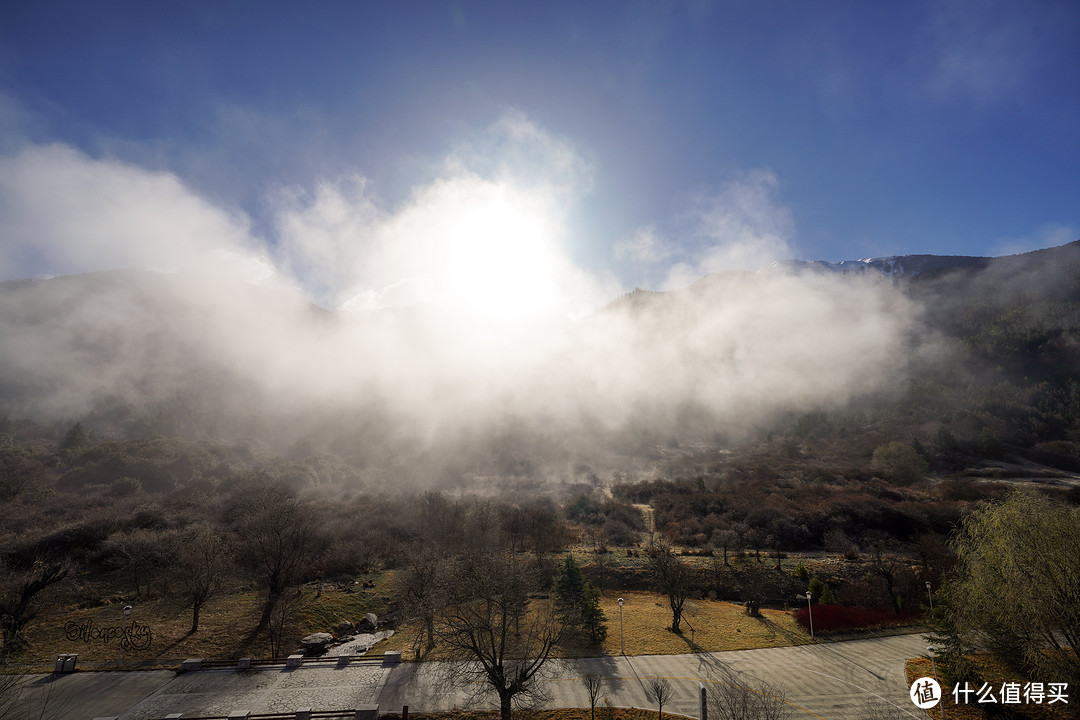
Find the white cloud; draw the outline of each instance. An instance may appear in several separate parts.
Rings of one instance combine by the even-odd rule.
[[[708,274],[732,270],[756,271],[773,263],[794,256],[791,245],[795,234],[795,223],[791,212],[777,198],[780,182],[776,175],[766,167],[739,174],[714,192],[700,194],[688,201],[688,208],[662,231],[654,225],[643,226],[614,244],[612,250],[614,258],[626,271],[661,289],[673,289],[685,286]]]
[[[222,272],[236,278],[285,277],[328,306],[362,311],[413,306],[408,311],[351,313],[313,324],[310,309],[297,296],[175,276],[154,281],[170,297],[168,317],[139,301],[139,290],[120,286],[75,306],[74,314],[45,313],[43,319],[20,321],[42,310],[11,295],[0,317],[0,363],[52,394],[48,408],[69,416],[86,412],[102,397],[169,399],[204,394],[208,417],[278,418],[288,437],[297,418],[344,417],[375,419],[410,452],[514,421],[589,458],[608,431],[640,425],[662,433],[738,432],[793,408],[828,407],[895,379],[902,370],[904,341],[912,312],[890,283],[817,277],[735,276],[672,295],[652,309],[621,306],[583,318],[572,316],[612,298],[618,290],[576,267],[562,246],[568,206],[589,186],[589,166],[566,144],[520,116],[508,115],[449,162],[441,177],[418,186],[396,207],[385,207],[363,176],[351,175],[276,196],[276,244],[259,252],[246,218],[198,198],[174,176],[110,160],[95,160],[64,146],[29,147],[0,161],[0,271],[9,276],[129,267]],[[771,171],[758,169],[696,199],[676,224],[682,235],[646,226],[616,251],[680,285],[728,268],[755,269],[789,253],[795,221],[778,199],[779,181]],[[398,454],[380,442],[375,454],[388,463]],[[566,468],[570,449],[551,462]],[[703,414],[688,425],[686,411]]]
[[[110,159],[95,159],[64,145],[27,145],[0,159],[0,276],[7,278],[71,274],[118,268],[134,268],[224,274],[243,280],[260,282],[273,276],[301,287],[309,298],[327,307],[380,307],[432,302],[480,313],[553,312],[573,314],[594,306],[619,290],[576,268],[562,246],[567,210],[591,185],[591,167],[566,140],[549,133],[518,112],[507,111],[491,127],[459,146],[443,164],[442,176],[416,187],[400,206],[389,208],[370,193],[370,180],[356,174],[324,180],[310,189],[296,187],[283,190],[270,200],[276,212],[270,223],[271,244],[252,237],[250,219],[239,211],[228,211],[196,195],[174,175]]]
[[[341,184],[324,183],[312,197],[283,209],[279,217],[283,264],[295,277],[322,279],[319,288],[308,282],[305,287],[333,307],[391,307],[425,300],[456,309],[485,313],[548,312],[572,313],[597,300],[592,280],[572,264],[560,245],[563,218],[555,197],[539,189],[464,173],[416,188],[404,204],[390,212],[381,211],[362,193],[362,185],[352,181]]]
[[[556,196],[563,202],[574,202],[591,189],[594,175],[594,167],[570,141],[545,129],[516,109],[505,109],[493,124],[480,133],[459,144],[447,159],[445,175],[475,174],[492,180],[533,187]]]
[[[650,225],[638,229],[629,237],[616,242],[613,247],[613,252],[615,260],[620,263],[637,264],[656,264],[674,255],[674,249],[668,241],[660,236],[655,226]]]
[[[686,217],[690,236],[686,245],[689,249],[688,255],[668,271],[665,287],[671,288],[683,286],[707,274],[731,270],[755,271],[772,263],[793,256],[791,246],[795,233],[795,224],[791,211],[777,200],[779,180],[770,169],[755,169],[723,185],[717,193],[698,198]]]
[[[600,302],[604,285],[574,266],[562,245],[567,208],[590,186],[592,169],[564,140],[549,134],[519,113],[507,112],[491,128],[456,148],[444,164],[441,177],[416,187],[400,206],[386,210],[369,194],[367,180],[358,176],[320,184],[312,194],[293,189],[278,198],[279,257],[282,265],[313,297],[329,307],[368,308],[394,306],[424,301],[486,314],[576,313]]]
[[[6,278],[77,273],[118,268],[138,268],[223,274],[250,281],[264,280],[270,271],[250,236],[246,217],[217,207],[191,193],[173,174],[148,170],[113,160],[95,160],[65,145],[28,146],[16,154],[0,158],[0,235],[3,239],[0,272]]]
[[[349,176],[334,182],[324,181],[309,193],[297,188],[282,192],[275,201],[277,212],[274,222],[278,236],[277,257],[280,267],[298,282],[314,301],[331,308],[337,307],[353,293],[357,285],[392,284],[384,279],[369,277],[375,270],[371,265],[370,251],[377,242],[377,228],[385,219],[385,214],[367,194],[367,181],[361,176]]]

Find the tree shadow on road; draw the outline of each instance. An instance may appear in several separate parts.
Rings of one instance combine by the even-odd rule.
[[[805,645],[807,642],[805,637],[783,627],[774,621],[763,615],[757,615],[753,618],[767,627],[775,635],[781,636],[792,645]]]
[[[588,674],[606,678],[607,688],[612,693],[617,692],[622,688],[624,681],[619,675],[619,666],[616,657],[604,656],[603,657],[580,659],[572,661],[578,677],[583,677]]]

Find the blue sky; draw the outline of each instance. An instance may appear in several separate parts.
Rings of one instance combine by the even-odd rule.
[[[907,253],[993,255],[1059,244],[1080,238],[1080,7],[1074,2],[499,2],[45,2],[0,3],[0,173],[0,274],[11,277],[102,269],[106,266],[210,261],[207,252],[246,253],[326,306],[388,304],[391,297],[422,297],[440,268],[409,265],[410,253],[460,261],[413,237],[457,221],[492,235],[469,252],[502,256],[482,271],[516,275],[524,265],[550,267],[560,289],[589,285],[596,296],[640,286],[669,288],[730,266],[751,269],[785,257],[834,260]],[[544,229],[525,252],[495,250],[516,243],[521,228]],[[477,214],[502,213],[498,222],[448,216],[476,200]]]

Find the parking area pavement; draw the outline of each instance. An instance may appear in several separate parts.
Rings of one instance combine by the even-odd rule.
[[[49,714],[44,716],[91,720],[96,717],[116,717],[155,693],[177,677],[177,672],[157,670],[147,671],[79,672],[61,675],[32,675],[27,677],[27,683],[20,699],[26,706],[26,717],[42,717],[42,706],[47,703]]]
[[[216,669],[184,673],[160,688],[137,704],[119,715],[119,720],[145,720],[162,717],[170,713],[182,713],[186,716],[226,716],[235,711],[262,713],[292,712],[298,708],[309,707],[313,710],[342,710],[372,703],[389,670],[378,663],[355,663],[348,665],[309,665],[296,668],[273,667],[238,671],[234,669]]]

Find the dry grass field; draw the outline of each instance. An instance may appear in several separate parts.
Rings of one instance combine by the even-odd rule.
[[[228,660],[244,657],[262,658],[271,657],[267,632],[253,633],[261,607],[259,594],[246,592],[211,599],[202,610],[199,631],[190,635],[191,611],[170,600],[152,600],[133,604],[133,609],[125,624],[121,603],[90,609],[60,610],[45,614],[28,628],[27,634],[32,644],[18,660],[52,668],[58,653],[79,653],[79,667],[98,668],[117,665],[144,668],[175,667],[185,658]],[[293,651],[299,638],[309,633],[327,630],[342,619],[357,621],[370,611],[382,611],[381,588],[353,593],[326,586],[320,595],[315,587],[306,586],[295,616],[286,628],[285,653]],[[151,643],[147,649],[121,652],[116,639],[102,640],[67,639],[64,628],[70,623],[81,625],[89,621],[98,630],[137,623],[151,630]]]
[[[810,642],[809,635],[796,624],[790,613],[777,610],[763,609],[760,617],[749,617],[741,605],[726,602],[703,600],[688,600],[684,608],[681,635],[670,631],[671,613],[666,596],[645,592],[627,592],[620,595],[605,594],[602,599],[602,607],[608,618],[608,637],[601,647],[604,655],[620,655],[620,631],[618,597],[623,597],[622,630],[626,654],[673,654],[706,651],[719,651],[796,645]]]
[[[50,668],[59,653],[78,653],[80,667],[106,668],[120,663],[126,667],[173,667],[189,656],[230,661],[240,657],[266,658],[271,653],[266,631],[253,633],[260,606],[260,595],[249,591],[213,599],[203,608],[199,632],[190,635],[190,611],[167,599],[135,603],[128,624],[134,621],[152,630],[152,644],[145,650],[125,651],[121,657],[116,640],[69,640],[65,635],[65,625],[91,622],[96,629],[123,626],[122,602],[96,608],[55,610],[42,616],[27,629],[32,645],[21,659]],[[621,654],[621,639],[627,655],[672,654],[787,646],[810,643],[810,637],[789,612],[763,608],[759,617],[748,616],[741,605],[726,602],[695,599],[686,601],[681,634],[670,632],[671,614],[666,596],[644,591],[607,591],[600,602],[607,617],[608,637],[601,645],[579,642],[566,644],[558,652],[569,657],[614,656]],[[287,629],[283,653],[292,652],[301,637],[312,632],[329,631],[341,620],[358,621],[366,612],[385,613],[385,600],[393,595],[393,572],[378,575],[374,588],[350,587],[349,591],[328,585],[318,594],[315,586],[306,586],[299,610]],[[407,623],[393,637],[374,646],[368,654],[380,655],[387,650],[399,650],[409,658],[414,627]],[[620,595],[624,600],[621,629],[618,601]]]
[[[708,600],[688,600],[684,609],[683,633],[677,634],[670,631],[671,615],[666,596],[646,592],[632,591],[619,594],[605,593],[602,599],[602,607],[607,616],[608,637],[601,646],[586,643],[572,644],[562,648],[561,655],[582,657],[620,655],[620,633],[618,597],[624,598],[622,631],[626,655],[657,654],[675,654],[708,651],[720,651],[796,645],[810,642],[809,635],[795,623],[790,613],[777,610],[762,609],[760,618],[747,616],[742,605]],[[405,624],[393,638],[371,650],[372,654],[379,654],[388,649],[401,650],[406,658],[410,655],[413,628]]]

